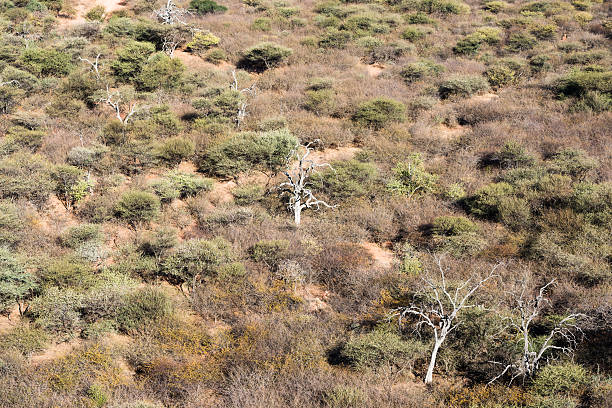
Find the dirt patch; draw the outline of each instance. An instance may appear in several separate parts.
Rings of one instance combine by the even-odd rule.
[[[8,316],[0,316],[0,334],[6,333],[11,330],[18,325],[21,319],[18,306],[16,304],[10,312],[9,312]]]
[[[361,150],[360,148],[352,146],[347,146],[331,149],[327,149],[320,151],[312,151],[306,160],[312,160],[315,164],[329,163],[334,161],[338,161],[349,160],[353,158],[357,152]],[[293,170],[296,170],[298,165],[297,161],[293,163]]]
[[[59,27],[69,27],[77,24],[86,22],[85,16],[88,11],[99,5],[103,6],[105,10],[105,17],[108,18],[114,12],[126,8],[127,4],[126,0],[76,0],[76,2],[72,5],[75,11],[73,16],[59,16],[58,21]]]
[[[372,64],[370,65],[368,64],[358,63],[358,68],[363,71],[364,70],[370,78],[376,78],[382,74],[385,68],[385,66],[379,63]]]
[[[194,69],[200,69],[205,68],[214,70],[225,71],[229,71],[236,68],[233,65],[225,61],[223,61],[218,64],[214,64],[204,60],[201,57],[185,51],[183,50],[175,50],[173,56],[181,61],[186,67]]]
[[[392,267],[394,263],[394,254],[390,249],[391,243],[385,243],[381,246],[375,243],[367,242],[360,245],[367,250],[373,258],[374,262],[374,266],[383,269],[388,269]]]
[[[57,344],[47,348],[47,349],[40,353],[33,355],[30,360],[32,364],[36,365],[40,364],[63,357],[67,355],[73,350],[83,344],[83,340],[78,338],[70,341]]]
[[[484,93],[486,94],[472,96],[469,100],[475,102],[490,102],[498,99],[499,97],[498,95],[491,93]]]
[[[465,127],[460,125],[454,126],[455,127],[450,127],[444,124],[440,124],[433,129],[436,136],[440,139],[445,140],[449,140],[456,139],[462,135],[467,131]]]
[[[306,304],[306,307],[309,312],[330,311],[332,310],[326,301],[329,297],[330,293],[319,286],[312,284],[308,284],[296,290],[296,294],[302,298]]]

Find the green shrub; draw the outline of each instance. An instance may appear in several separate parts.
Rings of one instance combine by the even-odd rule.
[[[133,20],[129,18],[125,17],[117,16],[112,16],[108,21],[106,25],[103,30],[105,34],[108,34],[114,37],[128,37],[132,36],[135,32],[135,24]]]
[[[590,381],[589,374],[584,368],[579,365],[571,363],[565,363],[563,364],[550,364],[541,369],[537,374],[532,386],[535,391],[539,394],[545,396],[557,394],[564,394],[568,396],[575,395],[584,389],[584,388]]]
[[[408,64],[400,71],[400,75],[406,83],[410,83],[416,81],[426,78],[426,77],[437,76],[445,70],[443,66],[427,60],[422,60],[420,61]]]
[[[317,43],[318,47],[326,49],[327,48],[344,49],[351,39],[351,34],[345,31],[341,31],[333,28],[327,30],[325,35],[320,38]]]
[[[155,48],[154,44],[147,42],[130,41],[122,48],[117,51],[117,60],[110,65],[116,77],[124,81],[129,81],[136,78],[149,58],[149,56],[155,52]]]
[[[473,256],[477,254],[486,247],[487,243],[482,237],[475,233],[463,233],[458,235],[442,236],[434,235],[434,242],[437,251],[450,253],[452,255],[457,257],[466,256]]]
[[[64,76],[70,73],[73,68],[70,55],[58,51],[31,47],[33,48],[26,48],[21,54],[19,58],[19,64],[28,71],[36,75],[49,76]]]
[[[261,18],[256,18],[253,22],[251,26],[251,29],[265,32],[270,31],[272,27],[271,25],[271,21],[269,18],[265,17],[259,17]]]
[[[408,24],[435,24],[435,20],[430,17],[426,14],[422,12],[419,12],[405,16],[405,19]]]
[[[293,52],[290,48],[287,48],[271,42],[264,42],[256,45],[245,50],[239,64],[241,67],[255,71],[261,71],[278,66],[288,58]]]
[[[209,49],[218,45],[220,41],[218,37],[208,32],[199,31],[194,35],[191,41],[186,44],[186,49],[193,53],[200,54]]]
[[[515,33],[510,36],[506,42],[506,46],[510,51],[517,52],[533,49],[537,43],[537,39],[529,34],[523,33]]]
[[[485,165],[494,165],[503,168],[530,167],[535,163],[535,158],[527,152],[524,146],[517,142],[513,141],[510,141],[505,143],[503,147],[498,151],[487,157],[483,160]]]
[[[530,31],[537,39],[544,40],[551,40],[555,38],[558,28],[555,24],[546,24],[542,25],[533,26]]]
[[[478,229],[477,225],[470,220],[464,217],[448,216],[442,216],[434,219],[433,224],[433,233],[437,235],[450,236],[476,232]]]
[[[132,190],[124,193],[114,207],[114,212],[116,216],[134,226],[140,223],[152,221],[158,215],[160,207],[160,201],[154,194],[144,191]]]
[[[197,164],[200,170],[214,176],[221,177],[234,177],[241,173],[255,169],[276,172],[283,166],[288,155],[297,144],[297,140],[286,128],[274,131],[255,133],[250,132],[238,134],[211,148],[198,160]]]
[[[140,236],[138,240],[138,248],[144,255],[153,257],[159,260],[166,256],[172,248],[174,248],[177,243],[177,233],[176,229],[163,227],[152,231],[147,231]]]
[[[255,184],[249,184],[245,185],[239,186],[232,190],[232,194],[234,198],[234,202],[238,205],[246,206],[254,203],[263,199],[265,193],[264,189],[261,185]]]
[[[590,171],[598,167],[599,164],[597,160],[588,156],[584,151],[573,149],[565,149],[552,155],[548,161],[547,159],[547,167],[550,172],[564,175],[568,175],[574,178],[580,179],[584,179]]]
[[[0,247],[0,314],[4,314],[9,313],[15,305],[33,295],[38,286],[33,276],[26,272],[25,269],[8,248]]]
[[[60,237],[60,241],[63,246],[74,249],[88,242],[100,242],[103,237],[99,226],[94,224],[82,224],[68,228]]]
[[[22,235],[26,227],[26,223],[23,214],[22,210],[13,203],[9,201],[0,201],[0,247],[13,247],[21,241]]]
[[[403,103],[387,98],[380,97],[360,104],[352,117],[352,120],[359,125],[369,127],[378,130],[393,122],[403,122],[405,118],[404,114],[406,109]]]
[[[31,327],[28,325],[22,324],[12,329],[10,332],[0,335],[0,351],[5,352],[9,350],[14,350],[26,356],[44,350],[49,339],[47,334],[43,330]]]
[[[487,80],[481,76],[471,75],[464,76],[458,76],[452,77],[442,82],[439,86],[438,91],[441,98],[446,99],[452,96],[462,96],[460,97],[470,96],[480,91],[487,90],[489,87]]]
[[[149,91],[153,91],[159,88],[168,89],[176,88],[180,85],[185,67],[179,59],[175,58],[170,58],[167,54],[161,52],[151,55],[146,63],[141,66],[141,70],[135,78],[135,82],[140,90]]]
[[[87,390],[87,394],[90,399],[96,408],[101,408],[107,404],[109,397],[105,390],[99,385],[93,384]]]
[[[306,90],[305,95],[304,108],[318,115],[328,115],[332,113],[335,106],[335,91],[331,89],[320,89],[316,90]]]
[[[194,239],[184,242],[169,256],[164,261],[162,265],[162,270],[167,279],[171,282],[179,285],[185,283],[192,285],[194,281],[201,280],[215,276],[220,266],[232,262],[234,257],[231,246],[228,242],[221,238],[217,238],[211,241]]]
[[[392,192],[408,196],[424,194],[434,191],[439,176],[426,172],[420,154],[416,153],[409,156],[407,161],[397,163],[393,171],[394,175],[394,179],[388,183],[387,188]]]
[[[176,137],[164,141],[158,148],[156,155],[159,158],[168,165],[173,166],[177,165],[183,161],[188,159],[195,153],[195,146],[192,141],[182,137]]]
[[[600,72],[580,71],[576,71],[570,73],[553,83],[553,90],[561,97],[571,96],[576,97],[581,97],[586,95],[590,91],[594,91],[599,92],[608,98],[612,98],[612,71]]]
[[[89,289],[95,282],[95,276],[90,265],[72,256],[66,256],[51,260],[48,265],[43,266],[38,272],[41,285],[45,290],[52,286],[60,288]]]
[[[505,65],[494,65],[489,67],[483,74],[491,86],[497,88],[514,84],[518,79],[517,72]]]
[[[84,198],[89,194],[89,190],[92,185],[87,181],[84,171],[74,166],[66,165],[58,165],[53,168],[51,172],[51,178],[54,183],[54,191],[59,200],[63,203],[69,211]]]
[[[177,172],[171,172],[166,174],[164,178],[153,183],[152,186],[155,191],[163,202],[168,202],[175,198],[179,198],[183,199],[188,197],[192,197],[203,191],[210,191],[214,185],[212,180],[200,177],[193,174]]]
[[[467,4],[454,0],[417,0],[408,3],[410,6],[415,8],[419,11],[425,12],[430,14],[434,13],[447,14],[462,14],[469,13],[470,8]]]
[[[100,21],[100,22],[104,20],[105,12],[105,10],[104,6],[99,5],[92,8],[85,14],[85,18],[89,21]]]
[[[119,329],[124,332],[129,332],[144,328],[151,324],[159,321],[172,315],[173,311],[173,305],[171,299],[161,289],[153,287],[147,287],[130,294],[125,298],[124,303],[120,309],[116,319],[119,325]]]
[[[204,57],[205,60],[211,63],[215,64],[219,64],[223,61],[227,60],[227,56],[225,52],[221,49],[213,49],[208,51]]]
[[[486,2],[483,8],[487,11],[496,14],[507,9],[509,5],[505,2],[503,1],[493,0],[495,1],[490,1]]]
[[[36,155],[32,155],[20,152],[4,158],[0,159],[0,198],[21,199],[29,200],[38,206],[42,206],[47,200],[54,188],[54,184],[51,178],[50,171],[51,166],[43,157]]]
[[[277,267],[279,263],[287,257],[290,243],[288,240],[264,240],[258,242],[250,248],[250,256],[257,262],[262,262],[271,267]]]
[[[426,351],[426,346],[418,341],[405,341],[397,334],[388,329],[379,328],[369,333],[353,337],[344,345],[341,351],[341,356],[348,361],[351,365],[360,370],[388,366],[395,366],[400,367],[411,366],[416,359],[423,357]]]
[[[362,390],[358,388],[350,386],[338,385],[326,392],[324,399],[326,406],[330,408],[339,408],[363,406],[368,399],[366,393]]]
[[[414,42],[421,39],[425,37],[428,32],[422,29],[414,27],[407,27],[403,32],[402,30],[401,37],[404,39],[409,41]]]
[[[190,4],[190,9],[194,10],[201,15],[215,13],[222,13],[227,11],[227,7],[218,4],[212,0],[191,0]]]
[[[498,220],[500,215],[499,212],[499,205],[502,198],[509,196],[513,193],[514,189],[510,184],[503,182],[490,184],[477,191],[475,195],[468,199],[468,205],[470,212],[476,215],[491,219]]]
[[[351,160],[347,161],[338,161],[332,163],[333,169],[326,169],[311,176],[310,182],[315,190],[323,192],[331,198],[338,199],[344,199],[354,197],[365,197],[372,192],[378,173],[374,165],[356,160]]]
[[[0,155],[7,155],[22,149],[26,149],[32,152],[34,152],[42,146],[43,139],[46,135],[46,131],[27,129],[21,126],[13,126],[7,129],[4,139],[0,144]]]

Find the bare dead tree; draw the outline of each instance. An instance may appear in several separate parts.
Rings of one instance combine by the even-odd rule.
[[[162,49],[169,57],[173,57],[176,50],[180,44],[181,40],[177,35],[171,33],[164,36],[162,40]]]
[[[169,24],[167,25],[178,24],[187,25],[186,18],[191,13],[189,10],[178,7],[173,0],[167,0],[167,3],[159,9],[155,10],[153,13],[158,19],[162,24]]]
[[[132,116],[138,111],[138,104],[130,98],[128,98],[119,90],[112,91],[108,85],[106,85],[106,95],[102,95],[98,100],[107,104],[115,110],[116,117],[124,126],[127,125]]]
[[[461,311],[484,306],[471,302],[473,296],[487,281],[500,276],[495,273],[501,263],[496,264],[484,278],[475,275],[463,282],[454,284],[448,281],[446,276],[448,269],[442,265],[443,256],[437,256],[435,260],[439,274],[439,278],[434,279],[429,276],[422,277],[423,288],[416,292],[412,304],[393,310],[391,315],[399,318],[400,325],[405,318],[413,317],[417,319],[415,331],[420,332],[424,327],[428,327],[432,330],[434,337],[434,344],[424,382],[430,385],[433,381],[433,374],[438,354],[449,334],[461,324]]]
[[[320,142],[317,140],[305,145],[296,145],[294,149],[288,155],[285,162],[285,169],[281,172],[287,177],[288,181],[282,183],[277,187],[281,190],[281,196],[285,195],[289,196],[288,209],[293,212],[295,225],[299,226],[301,221],[301,213],[303,209],[312,208],[319,210],[321,206],[332,208],[336,207],[316,198],[313,194],[312,190],[308,187],[308,181],[311,175],[315,172],[317,168],[324,167],[334,168],[328,163],[318,164],[307,158],[314,149],[312,145]],[[294,158],[297,159],[297,167],[292,169],[292,162]],[[300,150],[305,151],[300,154]]]
[[[509,322],[502,331],[509,330],[518,337],[517,343],[522,343],[522,351],[520,357],[517,361],[507,364],[491,361],[492,364],[504,366],[500,374],[490,380],[489,385],[501,378],[508,373],[512,375],[509,384],[521,376],[524,381],[534,375],[539,369],[542,359],[549,356],[553,352],[557,351],[566,354],[572,354],[578,342],[583,336],[583,332],[577,322],[587,316],[581,313],[571,313],[557,322],[547,335],[540,337],[538,341],[530,336],[530,329],[535,320],[539,318],[549,301],[545,296],[547,290],[556,284],[556,279],[551,280],[540,288],[535,296],[529,298],[526,278],[521,283],[520,292],[509,292],[512,302],[512,309],[514,316],[504,319]],[[558,339],[562,345],[555,344]]]
[[[91,71],[94,72],[97,81],[101,82],[101,75],[100,70],[99,59],[101,55],[102,54],[98,53],[95,58],[93,62],[89,59],[80,57],[78,57],[80,61],[87,63],[91,67]]]
[[[247,115],[247,108],[249,104],[249,98],[254,98],[256,95],[256,82],[252,84],[247,88],[239,89],[238,82],[235,71],[234,69],[232,72],[233,81],[230,87],[233,90],[239,92],[245,96],[244,100],[241,102],[237,112],[236,118],[234,120],[238,129],[240,128],[243,122]]]

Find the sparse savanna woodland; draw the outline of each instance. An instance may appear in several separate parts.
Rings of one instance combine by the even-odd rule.
[[[0,408],[213,408],[608,408],[612,393],[612,2],[597,0],[0,0]]]

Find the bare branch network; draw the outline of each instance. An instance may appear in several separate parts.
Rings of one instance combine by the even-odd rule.
[[[285,170],[281,172],[286,176],[288,181],[282,183],[277,187],[282,191],[280,196],[289,196],[288,209],[294,213],[294,221],[297,226],[301,221],[301,213],[303,209],[314,209],[319,210],[321,206],[329,208],[336,208],[338,205],[330,205],[326,202],[315,197],[312,191],[308,186],[308,180],[316,170],[321,167],[327,167],[333,170],[333,167],[328,163],[324,163],[318,164],[308,158],[311,153],[314,149],[312,146],[320,142],[318,139],[305,145],[296,145],[294,149],[290,152],[285,161]],[[295,157],[297,160],[297,168],[292,171],[291,164]],[[301,155],[300,150],[306,150]]]
[[[471,277],[467,280],[454,286],[448,282],[446,275],[449,270],[442,265],[443,256],[437,256],[435,260],[440,277],[434,281],[429,275],[422,278],[424,287],[414,295],[415,300],[411,305],[393,310],[391,316],[397,316],[401,325],[402,320],[411,316],[417,319],[415,331],[419,332],[425,327],[429,327],[433,332],[435,342],[430,357],[430,361],[425,379],[425,384],[431,384],[433,380],[433,374],[438,353],[450,333],[461,324],[460,315],[461,310],[479,307],[483,307],[483,305],[471,302],[472,297],[487,281],[500,277],[496,272],[502,263],[496,264],[484,278]]]
[[[519,293],[509,292],[512,299],[512,310],[516,315],[505,319],[508,323],[503,330],[509,330],[518,336],[517,342],[523,346],[520,360],[506,364],[492,360],[490,363],[504,367],[500,374],[490,380],[488,384],[491,384],[509,373],[513,374],[508,385],[513,383],[517,378],[522,377],[523,382],[534,375],[538,370],[543,359],[548,360],[551,352],[557,351],[567,355],[572,354],[578,343],[585,335],[578,324],[580,320],[587,318],[586,314],[578,313],[571,313],[556,323],[542,342],[534,340],[529,334],[532,323],[541,315],[544,308],[550,302],[545,296],[547,290],[556,284],[556,279],[553,279],[540,288],[535,296],[531,298],[527,296],[527,284],[524,279]],[[559,340],[561,345],[554,344]]]
[[[161,23],[170,25],[174,24],[178,24],[187,25],[186,17],[192,14],[189,10],[181,8],[176,5],[173,0],[167,0],[166,4],[160,8],[154,11],[153,13]]]

